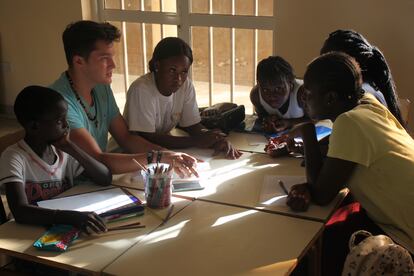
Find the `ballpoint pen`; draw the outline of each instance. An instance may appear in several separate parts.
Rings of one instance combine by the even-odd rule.
[[[285,193],[287,196],[289,193],[289,192],[285,186],[283,181],[281,180],[279,180],[278,183],[282,189]]]
[[[170,218],[172,214],[172,212],[174,208],[174,204],[171,204],[171,205],[166,216],[160,226],[164,225]]]

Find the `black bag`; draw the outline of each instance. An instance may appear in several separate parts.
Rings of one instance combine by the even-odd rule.
[[[220,103],[208,108],[200,109],[201,122],[206,128],[211,129],[220,129],[226,133],[235,128],[245,119],[245,109],[244,105],[237,106],[236,104],[228,103]]]

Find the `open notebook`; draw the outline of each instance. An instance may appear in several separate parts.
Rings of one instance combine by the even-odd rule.
[[[141,205],[141,201],[136,197],[124,190],[120,188],[112,188],[114,189],[101,190],[99,191],[82,194],[42,201],[37,202],[38,206],[44,208],[64,210],[87,211],[95,212],[99,214],[107,213],[112,210],[118,209],[129,206],[132,204]]]

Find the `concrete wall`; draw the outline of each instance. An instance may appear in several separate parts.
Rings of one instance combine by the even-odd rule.
[[[349,0],[345,1],[333,0],[314,0],[310,1],[296,0],[277,0],[277,32],[276,43],[277,53],[289,60],[296,70],[297,75],[303,76],[307,63],[318,55],[323,42],[330,32],[340,28],[353,29],[363,34],[373,44],[382,50],[390,66],[400,97],[410,98],[414,105],[414,87],[411,80],[414,63],[414,1],[408,0],[389,1],[385,0]],[[410,130],[414,129],[414,112],[411,112],[410,121]]]
[[[54,81],[62,71],[66,69],[66,64],[61,37],[62,32],[67,24],[73,21],[82,19],[81,0],[0,0],[0,62],[1,66],[0,75],[0,106],[2,113],[9,112],[10,108],[13,104],[16,96],[21,89],[30,84],[47,85]]]

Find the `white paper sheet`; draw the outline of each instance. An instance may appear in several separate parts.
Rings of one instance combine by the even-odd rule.
[[[54,199],[41,201],[37,203],[39,207],[54,209],[64,210],[87,211],[92,211],[98,214],[132,203],[136,201],[134,197],[125,193],[121,188],[110,189],[104,190],[83,194],[61,198]]]
[[[266,175],[264,178],[260,195],[260,204],[266,205],[270,205],[285,204],[287,195],[279,184],[279,181],[282,181],[288,192],[293,185],[302,183],[306,182],[306,176],[297,176],[275,175]]]

